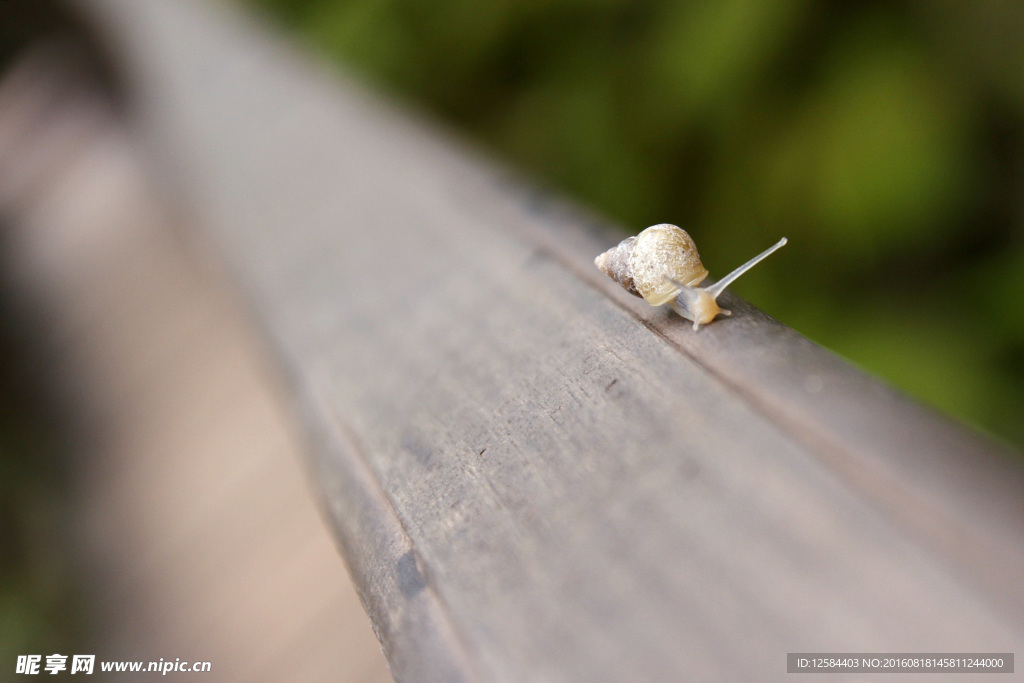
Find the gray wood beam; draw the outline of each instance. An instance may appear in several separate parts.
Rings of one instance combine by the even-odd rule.
[[[242,16],[178,0],[79,0],[118,63],[141,132],[208,230],[205,237],[232,271],[274,348],[308,429],[312,477],[394,670],[400,680],[770,680],[784,678],[787,651],[1010,652],[1024,641],[1024,475],[1017,455],[907,399],[733,296],[725,299],[735,315],[694,333],[686,322],[629,296],[594,268],[591,259],[622,236],[586,213],[520,182],[435,125],[414,120],[298,55]],[[775,258],[800,258],[801,245],[793,243]]]

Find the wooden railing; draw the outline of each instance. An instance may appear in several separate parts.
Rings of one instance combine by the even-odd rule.
[[[1018,455],[916,404],[738,299],[725,295],[734,315],[694,333],[685,321],[628,296],[592,266],[593,257],[619,240],[623,232],[507,173],[434,124],[413,119],[297,53],[233,10],[178,0],[76,0],[116,73],[119,97],[154,159],[206,228],[201,237],[228,267],[272,346],[306,428],[313,482],[397,678],[401,680],[770,680],[784,678],[787,652],[1013,652],[1024,639],[1024,473]]]

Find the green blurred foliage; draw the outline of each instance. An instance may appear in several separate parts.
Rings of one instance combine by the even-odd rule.
[[[0,662],[12,669],[18,655],[64,652],[84,628],[71,547],[73,534],[70,506],[69,446],[62,402],[56,399],[48,355],[42,349],[43,330],[29,301],[16,295],[0,273],[0,387]],[[7,227],[0,221],[0,234]]]
[[[247,0],[284,20],[319,49],[379,85],[469,130],[499,154],[636,230],[657,222],[679,223],[695,236],[708,269],[721,275],[786,234],[791,244],[733,287],[784,322],[941,409],[1021,445],[1024,441],[1024,45],[1024,5],[1013,0],[972,3],[937,0],[848,1],[800,0],[691,2],[592,0]]]

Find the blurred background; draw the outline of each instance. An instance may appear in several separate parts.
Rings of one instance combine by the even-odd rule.
[[[774,317],[921,400],[1020,448],[1024,445],[1024,43],[1024,5],[1010,0],[970,3],[941,0],[834,1],[814,0],[683,2],[637,0],[235,0],[290,31],[295,39],[393,97],[450,123],[500,158],[636,232],[654,223],[676,223],[691,232],[712,275],[722,275],[785,235],[791,245],[738,282],[732,289]],[[0,628],[3,662],[44,642],[59,652],[82,627],[67,546],[67,434],[72,433],[35,307],[8,284],[0,301]],[[27,34],[0,3],[0,69],[9,67]],[[0,256],[8,236],[0,222]]]
[[[732,288],[776,318],[933,406],[1020,447],[1024,444],[1024,82],[1024,6],[1011,0],[967,4],[950,0],[853,2],[814,0],[684,2],[660,0],[243,0],[292,30],[298,38],[372,84],[462,129],[497,155],[637,232],[652,223],[676,223],[691,232],[712,275],[721,276],[785,235],[791,244]]]
[[[0,1],[0,680],[14,680],[18,656],[61,654],[94,654],[97,677],[103,662],[210,662],[214,681],[342,680],[369,683],[391,680],[383,655],[305,477],[301,438],[293,427],[279,377],[234,290],[200,245],[197,220],[144,144],[112,74],[132,64],[108,64],[85,19],[102,3],[67,3],[48,0]]]

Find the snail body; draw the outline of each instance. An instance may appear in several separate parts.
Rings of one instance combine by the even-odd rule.
[[[700,261],[695,243],[685,231],[675,225],[659,224],[646,229],[636,236],[624,240],[595,259],[596,266],[630,293],[643,298],[650,304],[656,306],[667,304],[682,317],[692,321],[694,330],[711,322],[718,314],[731,315],[730,311],[720,308],[717,303],[718,296],[737,278],[788,241],[784,238],[716,283],[705,288],[697,287],[709,274]]]

